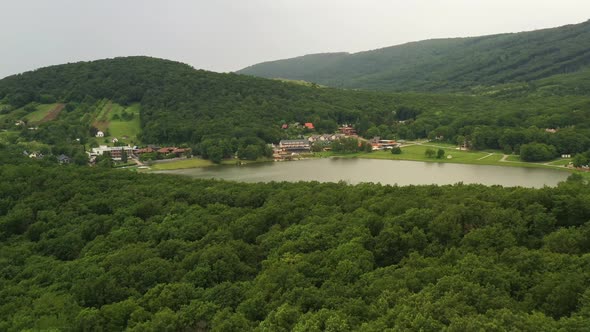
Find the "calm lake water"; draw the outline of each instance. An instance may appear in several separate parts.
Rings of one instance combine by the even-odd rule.
[[[444,163],[428,163],[422,162],[366,159],[336,159],[329,158],[287,162],[275,162],[263,163],[241,166],[225,166],[187,169],[161,172],[162,173],[187,175],[196,178],[211,178],[245,182],[296,181],[308,181],[331,182],[345,181],[351,184],[370,182],[394,185],[454,184],[459,182],[492,185],[534,187],[554,186],[559,182],[564,180],[569,176],[569,172],[547,169],[493,166],[471,165]]]

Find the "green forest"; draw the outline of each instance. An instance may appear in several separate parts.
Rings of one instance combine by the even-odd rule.
[[[197,180],[173,176],[137,174],[127,171],[58,165],[22,157],[11,147],[3,146],[0,155],[0,331],[44,330],[83,331],[419,331],[507,331],[584,331],[590,324],[590,187],[575,175],[555,188],[534,189],[473,185],[396,187],[373,184],[319,183],[315,182],[252,184]]]
[[[527,89],[539,89],[557,92],[567,89],[579,94],[587,94],[590,90],[588,79],[588,70],[590,66],[590,20],[583,23],[554,28],[525,32],[466,38],[436,39],[417,42],[351,54],[340,53],[315,54],[289,59],[262,63],[242,69],[238,73],[263,77],[301,80],[334,87],[388,91],[421,91],[425,92],[476,91],[479,87],[528,82]],[[585,71],[584,76],[576,75],[579,71]],[[557,81],[553,77],[559,75]]]
[[[143,55],[55,65],[0,79],[0,331],[183,331],[335,332],[432,331],[590,331],[590,186],[587,175],[590,155],[590,27],[590,22],[531,32],[464,38],[430,40],[358,53],[317,54],[251,66],[236,73],[218,73],[197,69],[183,63]],[[273,182],[249,183],[191,179],[187,176],[154,173],[179,166],[238,167],[271,159],[274,152],[284,159],[337,157],[344,158],[371,157],[439,162],[474,163],[509,161],[512,166],[570,169],[572,175],[558,185],[538,189],[470,184],[403,186],[368,183]],[[321,142],[311,146],[295,141],[281,151],[272,148],[282,140],[309,139]],[[88,150],[106,144],[110,146],[91,155]],[[394,160],[384,174],[397,172]],[[392,151],[372,152],[385,146]]]
[[[288,132],[280,129],[283,123],[313,122],[318,133],[333,133],[340,124],[352,124],[359,134],[368,138],[376,136],[387,139],[437,139],[456,144],[466,143],[474,150],[494,149],[519,154],[521,146],[531,144],[546,144],[551,153],[541,154],[545,160],[563,154],[586,153],[590,148],[590,97],[574,93],[556,94],[542,91],[510,88],[503,89],[482,88],[479,94],[390,93],[346,90],[297,84],[233,74],[221,74],[198,70],[177,62],[145,57],[127,57],[47,67],[0,80],[0,129],[8,130],[0,138],[9,143],[38,142],[78,156],[81,164],[85,144],[91,143],[97,129],[93,125],[93,119],[105,109],[104,105],[137,111],[139,118],[135,144],[185,144],[204,157],[214,156],[215,160],[237,154],[250,158],[268,154],[265,150],[266,143],[277,143],[282,139],[291,138]],[[36,124],[34,130],[29,130],[29,125],[15,126],[15,122],[30,118],[50,103],[63,103],[65,109],[53,120]]]

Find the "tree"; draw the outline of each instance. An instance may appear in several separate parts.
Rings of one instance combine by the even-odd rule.
[[[550,160],[557,157],[557,152],[554,146],[540,143],[532,143],[528,144],[525,144],[520,147],[520,156],[522,160],[527,161],[543,161]]]
[[[425,156],[428,158],[432,158],[436,155],[436,151],[434,149],[428,148],[427,148],[425,152]]]
[[[401,154],[402,152],[401,148],[398,146],[396,146],[392,148],[391,151],[392,154]]]
[[[207,149],[207,154],[210,160],[213,162],[218,164],[221,163],[221,162],[223,158],[223,149],[218,146],[213,146]]]
[[[590,158],[588,158],[588,153],[579,153],[575,155],[572,161],[572,164],[576,167],[588,166]]]
[[[111,156],[109,152],[105,152],[102,156],[98,156],[97,159],[96,164],[98,167],[105,168],[112,168],[113,166],[113,162]]]
[[[437,152],[436,158],[438,159],[442,159],[444,157],[445,153],[444,149],[440,148],[439,148]]]

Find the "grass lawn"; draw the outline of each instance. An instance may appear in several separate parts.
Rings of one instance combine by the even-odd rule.
[[[479,163],[478,159],[482,158],[490,154],[489,153],[481,152],[464,151],[456,150],[454,146],[450,145],[447,149],[441,145],[437,145],[445,150],[445,156],[441,159],[425,157],[425,151],[428,149],[438,150],[434,147],[421,145],[413,145],[402,148],[402,153],[397,155],[393,154],[389,151],[376,151],[374,152],[362,154],[358,156],[364,158],[379,159],[402,160],[409,160],[431,162],[441,162],[464,163]],[[487,159],[492,158],[492,156],[479,160],[484,163],[488,161]]]
[[[507,161],[514,162],[525,162],[520,159],[520,156],[516,155],[509,155],[506,159]]]
[[[206,167],[216,165],[209,160],[202,159],[198,158],[191,158],[189,159],[185,159],[166,162],[154,163],[149,167],[153,170],[167,170],[182,169],[191,168]]]
[[[102,138],[96,138],[98,144],[112,146],[112,139],[116,138],[121,142],[131,145],[138,145],[139,141],[138,136],[141,132],[140,121],[140,103],[135,103],[128,107],[125,107],[107,100],[100,101],[98,108],[99,110],[95,116],[93,122],[93,126],[104,132],[108,132],[110,134]],[[122,117],[123,112],[134,115],[131,120],[124,120]]]
[[[133,143],[138,143],[137,135],[138,136],[141,130],[140,125],[140,104],[134,104],[126,108],[116,104],[112,104],[112,109],[110,113],[110,118],[108,128],[111,137],[115,137],[121,140],[125,136],[129,137],[123,141]],[[129,114],[133,114],[133,118],[128,121],[123,120],[121,117],[124,111]]]
[[[190,159],[185,159],[170,161],[164,161],[156,163],[150,165],[151,170],[169,170],[182,169],[215,166],[219,165],[214,163],[209,160],[198,158],[188,158]],[[242,165],[255,163],[266,162],[272,161],[272,159],[262,158],[255,161],[240,160],[234,159],[226,159],[222,160],[221,165],[235,165],[239,164]]]
[[[553,166],[543,165],[540,163],[535,163],[521,162],[519,156],[510,156],[506,159],[514,162],[502,162],[503,153],[499,152],[463,151],[456,150],[454,145],[436,144],[432,144],[428,143],[428,145],[412,145],[402,148],[402,154],[397,155],[393,154],[389,151],[377,151],[369,153],[339,154],[328,152],[317,153],[315,157],[326,157],[355,158],[381,159],[394,160],[406,160],[428,162],[457,163],[464,164],[489,165],[519,167],[542,168],[561,169]],[[429,158],[425,157],[425,151],[429,148],[436,150],[438,146],[445,150],[445,155],[443,159]],[[567,170],[565,167],[561,170]],[[449,160],[448,156],[452,156]],[[558,166],[561,164],[554,164]]]
[[[561,166],[566,166],[574,159],[570,158],[562,159],[561,158],[554,161],[549,162],[548,164],[552,165]]]
[[[37,105],[36,107],[37,111],[28,114],[24,117],[30,122],[39,122],[45,118],[45,116],[47,116],[49,112],[55,108],[57,104],[53,103],[55,104],[45,104]]]

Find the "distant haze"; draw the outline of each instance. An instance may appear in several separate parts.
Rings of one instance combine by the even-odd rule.
[[[305,54],[342,51],[355,52],[390,46],[412,41],[435,38],[471,36],[539,29],[583,22],[589,18],[590,1],[586,0],[476,0],[217,0],[213,1],[195,0],[111,0],[91,1],[69,0],[5,0],[0,11],[0,77],[55,64],[130,55],[146,55],[185,62],[195,67],[219,72],[232,71],[260,62],[293,57]]]

